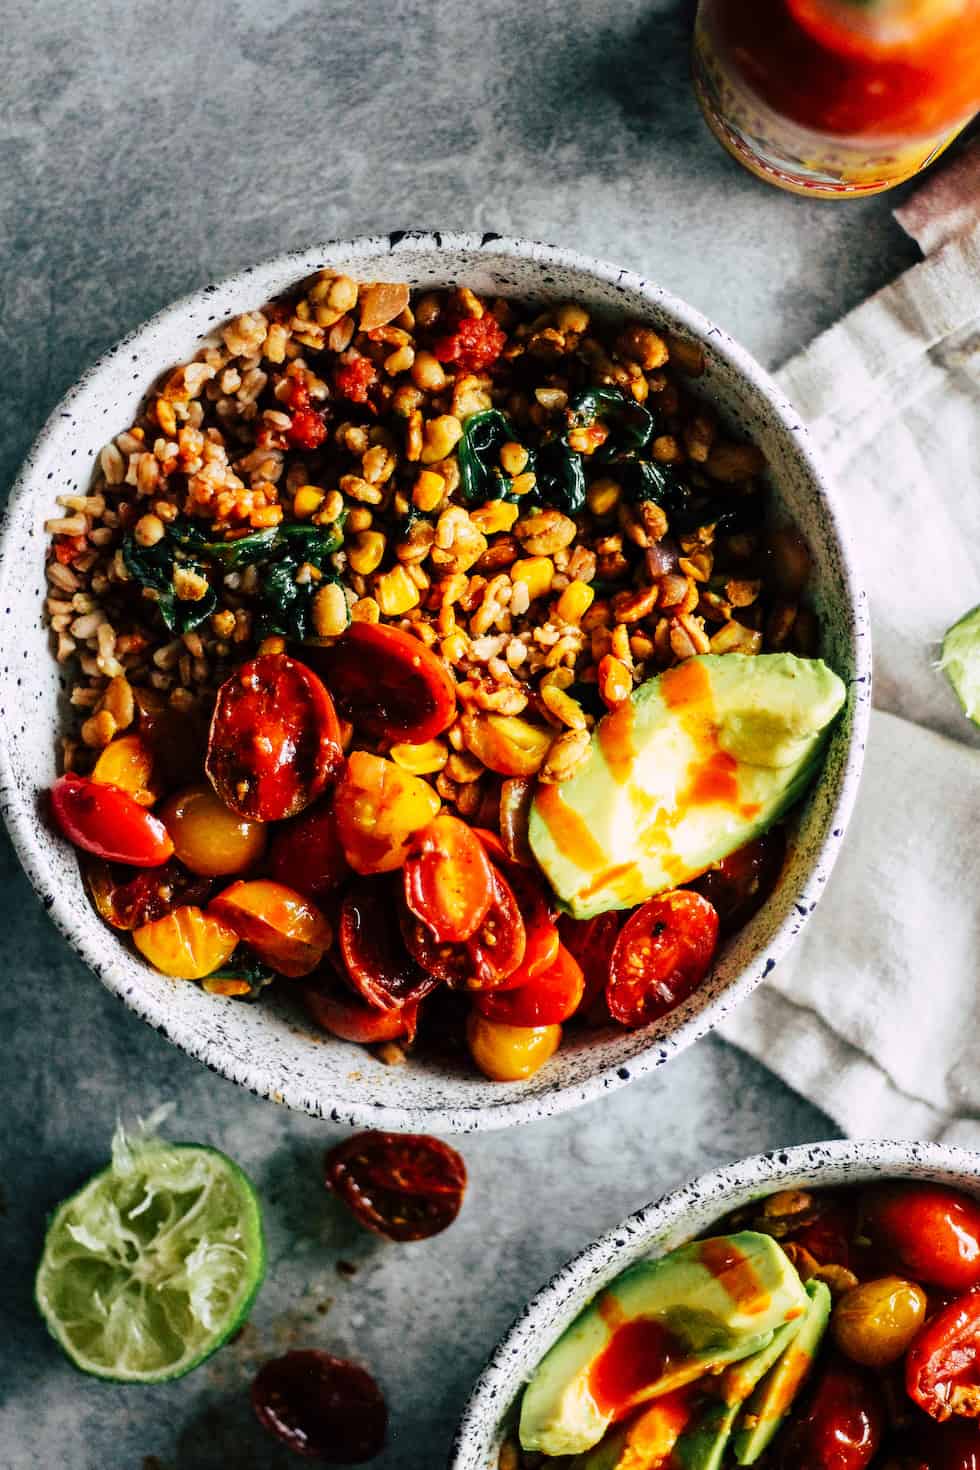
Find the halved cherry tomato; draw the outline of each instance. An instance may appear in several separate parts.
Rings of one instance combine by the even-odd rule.
[[[265,850],[267,832],[264,824],[253,822],[232,811],[208,785],[196,785],[170,798],[160,810],[160,816],[172,838],[177,858],[194,873],[210,877],[227,876],[247,870],[258,862]]]
[[[492,861],[505,876],[514,893],[525,928],[525,951],[521,963],[505,982],[506,988],[516,988],[526,984],[553,963],[558,951],[559,937],[553,909],[548,899],[544,885],[536,875],[511,861],[500,837],[488,829],[479,827],[473,829]]]
[[[460,942],[472,936],[487,914],[493,895],[492,868],[480,840],[462,820],[443,813],[413,837],[411,853],[404,866],[404,899],[409,910],[429,928],[438,942]]]
[[[526,943],[526,931],[512,888],[497,868],[492,868],[493,896],[488,911],[477,930],[469,939],[457,944],[438,942],[429,928],[404,907],[401,912],[402,932],[409,951],[428,973],[456,987],[474,990],[491,989],[504,984],[523,961]]]
[[[976,1420],[980,1415],[980,1291],[974,1291],[954,1301],[926,1323],[908,1351],[906,1359],[906,1389],[912,1399],[933,1418],[941,1422],[956,1414]]]
[[[262,1364],[251,1386],[251,1402],[259,1424],[296,1455],[332,1464],[361,1464],[381,1454],[385,1444],[388,1414],[384,1396],[374,1378],[358,1364],[335,1357],[319,1349],[295,1349]]]
[[[511,861],[501,838],[498,834],[487,828],[475,826],[470,830],[479,838],[492,862],[498,866],[504,867]]]
[[[70,773],[59,778],[51,788],[50,797],[52,813],[60,830],[74,845],[105,860],[145,868],[161,866],[173,855],[173,843],[163,823],[123,790]]]
[[[410,1241],[428,1238],[446,1229],[454,1221],[462,1205],[467,1179],[465,1164],[457,1150],[429,1135],[395,1134],[369,1131],[350,1137],[326,1153],[324,1178],[328,1189],[339,1197],[363,1226],[393,1241]]]
[[[916,1424],[911,1431],[911,1442],[907,1447],[903,1439],[902,1449],[911,1453],[911,1458],[899,1462],[903,1470],[980,1470],[980,1427],[974,1422],[948,1421],[941,1426],[926,1419],[925,1424]]]
[[[532,778],[512,777],[502,781],[499,804],[499,820],[501,832],[501,839],[511,861],[522,866],[533,867],[535,859],[529,844],[528,829],[530,810],[537,785]]]
[[[364,751],[353,751],[350,756],[345,773],[334,791],[334,810],[337,829],[346,858],[355,871],[364,874],[386,872],[402,866],[408,854],[408,843],[414,833],[428,825],[439,811],[440,800],[433,787],[423,780],[404,771],[393,762]]]
[[[389,624],[356,622],[331,647],[309,651],[315,667],[322,669],[329,687],[344,715],[359,729],[382,739],[423,743],[442,733],[452,724],[456,710],[456,687],[451,674],[441,659],[411,634]]]
[[[564,914],[559,917],[558,930],[561,941],[578,962],[583,972],[585,988],[578,1014],[591,1022],[598,1019],[608,1024],[609,1017],[605,1002],[605,991],[610,975],[611,958],[622,924],[622,913],[611,909],[588,920],[577,920]],[[601,1018],[594,1015],[601,1001]]]
[[[880,1446],[885,1422],[885,1415],[880,1392],[873,1376],[856,1366],[832,1356],[822,1370],[806,1410],[779,1437],[776,1460],[779,1470],[867,1470]]]
[[[324,1030],[346,1041],[365,1045],[401,1039],[411,1042],[416,1034],[419,1008],[417,1002],[382,1010],[369,1006],[359,997],[348,992],[335,975],[318,975],[315,983],[306,983],[301,988],[303,1002],[312,1020]]]
[[[332,799],[329,795],[299,816],[275,827],[269,854],[269,870],[271,878],[315,900],[320,900],[341,884],[351,874],[338,833]]]
[[[673,890],[649,900],[632,914],[621,930],[612,953],[606,996],[612,1018],[627,1026],[636,1027],[662,1017],[688,997],[708,974],[717,945],[719,924],[717,914],[708,901],[688,890]]]
[[[143,806],[152,805],[159,795],[158,783],[155,779],[153,753],[147,741],[139,734],[134,732],[118,737],[102,750],[92,772],[92,779],[99,783],[114,786],[127,792]]]
[[[396,890],[389,881],[375,878],[355,881],[346,892],[342,905],[338,936],[339,948],[350,982],[368,1004],[381,1009],[399,1008],[410,1002],[417,1002],[433,990],[439,982],[419,965],[406,949],[394,920]]]
[[[519,1027],[486,1018],[474,1009],[470,1014],[467,1025],[467,1041],[474,1063],[492,1081],[514,1081],[525,1080],[536,1073],[550,1058],[560,1046],[562,1035],[561,1026]]]
[[[321,961],[332,940],[330,925],[320,910],[301,894],[271,880],[261,879],[234,883],[212,900],[208,910],[234,929],[269,966],[286,976],[299,977],[311,973]]]
[[[709,901],[719,914],[721,935],[728,935],[743,927],[768,899],[777,883],[785,861],[786,843],[784,828],[774,827],[760,837],[742,847],[708,870],[690,884],[691,888]]]
[[[133,930],[133,941],[144,956],[158,971],[172,978],[194,980],[203,978],[222,966],[231,956],[238,942],[237,932],[216,915],[204,912],[196,906],[181,906],[162,918]]]
[[[191,873],[174,859],[157,868],[136,870],[108,864],[100,860],[90,859],[83,862],[83,874],[98,913],[112,927],[129,931],[156,920],[180,906],[199,906],[207,902],[211,889],[210,882]]]
[[[320,795],[342,764],[340,728],[331,698],[316,675],[303,664],[283,654],[268,654],[241,665],[219,689],[210,731],[205,771],[220,798],[234,811],[253,821],[275,821],[296,815]]]
[[[919,1282],[960,1293],[980,1284],[980,1201],[958,1191],[938,1184],[908,1182],[871,1187],[860,1196],[860,1234],[869,1241],[871,1250],[887,1263]]]
[[[514,1026],[536,1027],[560,1024],[574,1014],[582,1000],[585,982],[582,971],[576,960],[563,945],[559,945],[555,961],[520,988],[507,988],[478,992],[474,998],[475,1008],[485,1017]]]

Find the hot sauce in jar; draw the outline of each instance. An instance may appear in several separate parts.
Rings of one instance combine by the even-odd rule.
[[[980,0],[700,0],[694,46],[694,87],[709,126],[726,149],[755,175],[792,192],[823,198],[861,196],[886,190],[922,170],[953,140],[980,107]]]

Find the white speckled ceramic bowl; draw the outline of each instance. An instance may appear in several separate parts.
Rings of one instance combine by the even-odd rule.
[[[532,1299],[496,1347],[464,1408],[447,1470],[497,1470],[502,1438],[516,1426],[522,1390],[546,1352],[584,1307],[622,1271],[641,1260],[657,1258],[707,1230],[730,1211],[784,1188],[841,1186],[892,1178],[942,1182],[980,1198],[980,1154],[957,1148],[913,1142],[839,1141],[801,1146],[749,1158],[700,1177],[639,1210],[570,1260]]]
[[[690,307],[635,274],[559,249],[493,235],[401,234],[325,245],[280,257],[191,295],[153,318],[102,358],[56,408],[27,460],[9,503],[0,554],[0,591],[3,697],[0,712],[0,805],[21,861],[54,922],[109,989],[187,1052],[253,1091],[338,1122],[407,1130],[462,1131],[519,1124],[587,1101],[664,1062],[710,1029],[770,972],[813,910],[831,871],[856,794],[870,703],[870,646],[866,608],[828,487],[793,408],[749,354]],[[61,685],[41,616],[44,591],[45,519],[55,513],[54,496],[86,488],[101,445],[131,422],[143,394],[163,370],[194,355],[202,339],[227,318],[263,303],[325,266],[362,279],[400,279],[428,287],[462,280],[482,292],[557,301],[575,298],[597,312],[626,313],[703,344],[708,364],[698,390],[766,452],[777,512],[791,519],[808,539],[814,558],[813,592],[823,631],[822,653],[848,684],[849,699],[827,754],[823,775],[806,805],[779,888],[761,912],[722,952],[711,979],[669,1018],[642,1031],[570,1035],[557,1056],[528,1083],[492,1084],[461,1063],[457,1069],[416,1059],[388,1069],[362,1049],[316,1034],[282,986],[277,1001],[254,1006],[209,996],[192,984],[171,981],[152,971],[99,921],[85,895],[73,852],[42,821],[42,795],[55,776]]]

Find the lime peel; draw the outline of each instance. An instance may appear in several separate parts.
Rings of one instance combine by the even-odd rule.
[[[49,1330],[78,1369],[98,1377],[127,1382],[160,1382],[182,1376],[210,1356],[245,1321],[265,1274],[265,1250],[259,1202],[250,1181],[230,1158],[204,1145],[169,1143],[154,1132],[172,1109],[159,1109],[131,1135],[118,1125],[112,1142],[112,1163],[57,1209],[49,1224],[35,1286],[36,1302]]]
[[[980,726],[980,604],[956,622],[946,633],[938,666],[946,675],[966,714],[974,723]]]

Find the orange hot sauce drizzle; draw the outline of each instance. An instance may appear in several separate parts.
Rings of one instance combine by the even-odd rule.
[[[662,1324],[651,1318],[641,1317],[617,1323],[609,1340],[591,1364],[588,1374],[589,1391],[601,1415],[614,1419],[619,1418],[633,1406],[638,1396],[664,1375],[672,1355],[676,1355],[676,1341]]]
[[[763,1283],[748,1257],[727,1239],[720,1238],[703,1241],[698,1252],[701,1264],[715,1277],[737,1309],[748,1315],[759,1315],[770,1309],[771,1295]]]

